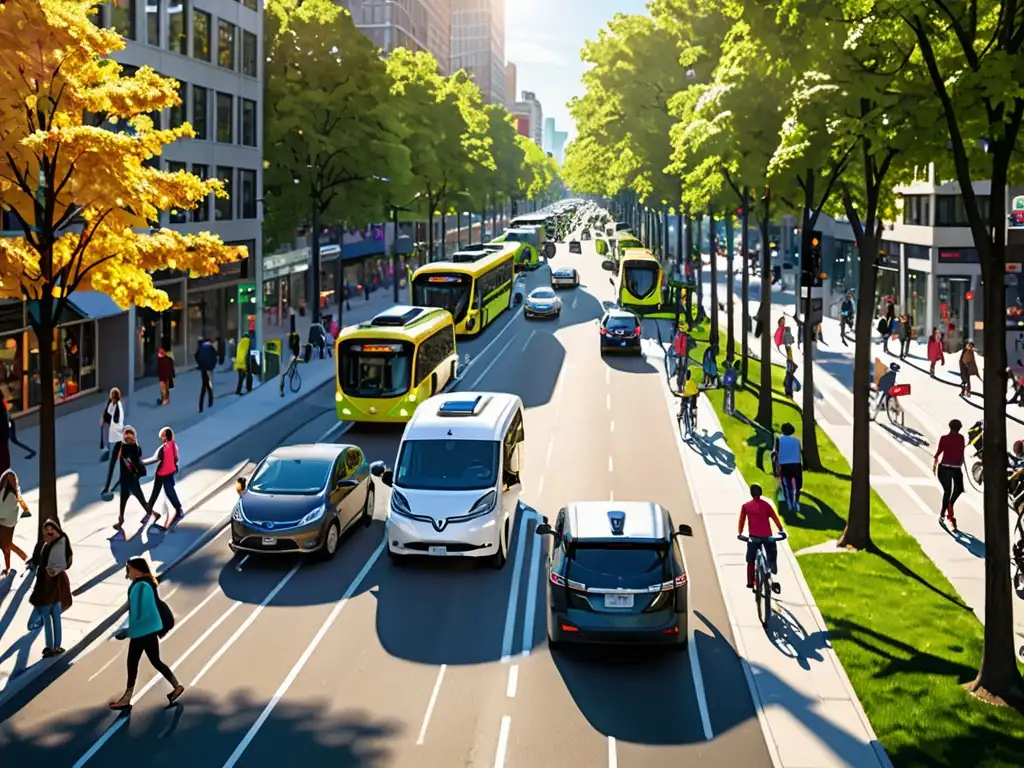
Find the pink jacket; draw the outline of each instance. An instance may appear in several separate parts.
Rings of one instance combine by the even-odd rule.
[[[927,354],[929,362],[936,362],[944,360],[944,356],[941,339],[936,339],[934,336],[929,339],[927,346]]]

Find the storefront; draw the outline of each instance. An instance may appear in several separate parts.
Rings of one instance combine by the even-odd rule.
[[[940,329],[945,335],[945,347],[948,352],[958,352],[965,340],[973,338],[974,320],[973,314],[974,294],[980,289],[979,254],[976,248],[939,248],[937,257],[935,285]]]
[[[903,249],[906,268],[905,274],[906,278],[904,293],[904,311],[908,312],[912,320],[918,340],[924,340],[929,336],[932,324],[929,315],[929,307],[930,249],[925,246],[904,244]]]
[[[263,276],[264,306],[267,319],[272,325],[281,325],[288,316],[289,308],[294,305],[297,309],[306,292],[306,277],[308,270],[308,249],[303,248],[289,251],[275,253],[264,257],[263,264]]]
[[[899,310],[900,306],[900,247],[899,243],[883,240],[880,244],[878,256],[876,261],[877,271],[876,275],[875,298],[876,313],[883,316],[891,303]]]

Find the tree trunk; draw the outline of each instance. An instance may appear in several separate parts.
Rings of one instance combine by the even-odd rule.
[[[804,468],[810,471],[821,471],[822,467],[819,453],[815,422],[815,394],[813,369],[815,342],[815,335],[811,320],[811,289],[809,285],[806,289],[807,295],[803,305],[804,327],[803,352],[803,367],[801,417],[802,423],[802,447]],[[815,205],[815,176],[813,171],[808,171],[805,176],[804,191],[805,195],[804,206],[801,218],[801,253],[800,257],[801,271],[798,286],[798,293],[806,290],[802,286],[804,274],[810,276],[810,253],[813,227],[816,223],[813,206]]]
[[[761,266],[761,292],[759,310],[759,323],[761,327],[760,364],[760,387],[756,422],[771,433],[773,429],[772,375],[771,353],[773,330],[771,326],[771,259],[769,247],[769,229],[771,210],[771,194],[770,187],[766,187],[762,205],[762,214],[760,218],[760,226],[762,243]]]
[[[711,321],[710,338],[713,346],[717,347],[719,343],[720,326],[718,308],[718,288],[717,247],[717,233],[713,207],[709,207],[708,213],[709,219],[708,238],[709,246],[711,279],[710,304],[710,317]]]
[[[749,337],[750,325],[749,302],[749,279],[750,275],[748,259],[749,243],[749,188],[744,186],[742,191],[741,236],[741,266],[742,272],[741,295],[742,313],[741,354],[740,363],[741,367],[740,374],[741,381],[746,385],[748,379]]]
[[[311,230],[311,307],[311,321],[314,325],[320,322],[320,308],[321,280],[320,267],[321,263],[320,244],[320,216],[319,205],[314,201],[312,213]]]
[[[733,216],[731,212],[727,212],[725,220],[727,247],[727,271],[726,302],[727,311],[726,320],[727,325],[726,360],[732,362],[735,357],[735,349],[734,304],[734,251]]]
[[[53,300],[50,291],[44,289],[38,305],[38,323],[33,323],[39,349],[39,374],[41,382],[40,391],[38,472],[39,476],[39,507],[37,511],[37,540],[41,541],[43,537],[43,526],[46,520],[51,518],[60,521],[57,492],[56,439],[53,350],[54,322],[56,305],[63,302]]]

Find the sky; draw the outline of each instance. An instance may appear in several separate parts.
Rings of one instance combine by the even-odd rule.
[[[566,104],[573,97],[583,94],[581,77],[585,69],[579,55],[585,41],[595,39],[599,30],[618,12],[629,14],[645,14],[645,0],[506,0],[506,61],[515,63],[517,68],[517,100],[522,91],[533,91],[541,103],[544,117],[555,117],[557,130],[568,131],[570,140],[575,136],[575,129]]]

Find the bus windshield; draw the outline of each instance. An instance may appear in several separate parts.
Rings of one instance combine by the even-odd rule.
[[[463,274],[443,274],[433,273],[414,277],[412,303],[416,306],[424,306],[442,308],[451,313],[456,323],[462,322],[469,308],[472,283],[471,276]]]
[[[659,286],[659,268],[657,264],[650,262],[626,262],[624,266],[624,284],[629,293],[639,299],[648,298]]]
[[[409,391],[411,385],[414,344],[407,342],[389,340],[351,339],[340,344],[337,362],[340,387],[346,395],[363,398],[388,398],[402,396]]]

